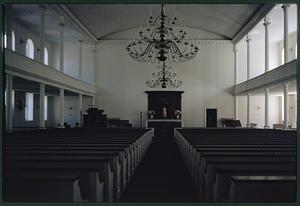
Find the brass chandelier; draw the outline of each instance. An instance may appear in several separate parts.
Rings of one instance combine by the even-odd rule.
[[[171,87],[176,88],[181,86],[182,82],[181,80],[172,80],[171,78],[177,75],[176,74],[176,73],[171,71],[171,66],[167,67],[165,64],[165,62],[163,62],[163,64],[158,66],[157,68],[161,69],[161,71],[152,73],[152,76],[156,79],[151,80],[147,80],[146,83],[148,87],[153,88],[161,86],[163,88]]]
[[[126,48],[127,51],[132,58],[137,61],[154,63],[163,64],[158,67],[163,70],[152,76],[157,77],[157,80],[147,81],[146,84],[150,87],[155,87],[159,86],[159,81],[162,88],[171,87],[177,87],[181,86],[181,81],[170,79],[177,73],[168,71],[171,67],[166,68],[166,61],[170,63],[177,63],[186,61],[191,59],[195,57],[198,51],[198,47],[193,43],[185,39],[187,33],[182,27],[176,32],[174,28],[178,19],[175,15],[173,18],[169,18],[165,13],[164,5],[162,3],[160,15],[155,18],[151,16],[149,17],[148,26],[144,32],[141,27],[136,40],[130,42]],[[157,82],[155,84],[152,82]]]

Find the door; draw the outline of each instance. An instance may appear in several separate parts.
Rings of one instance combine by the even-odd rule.
[[[217,127],[217,109],[206,109],[206,127]]]

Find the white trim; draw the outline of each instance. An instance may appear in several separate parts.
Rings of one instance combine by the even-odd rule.
[[[188,41],[193,41],[197,43],[195,44],[202,45],[228,45],[233,46],[233,44],[231,40],[210,40],[192,39],[185,39]],[[120,39],[118,40],[101,40],[97,42],[97,45],[102,45],[100,44],[107,45],[127,45],[131,39]]]

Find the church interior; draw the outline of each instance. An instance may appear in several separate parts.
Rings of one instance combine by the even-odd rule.
[[[276,3],[258,4],[83,4],[3,4],[4,29],[2,34],[3,68],[3,195],[3,202],[295,202],[297,198],[297,100],[297,62],[298,20],[297,3],[283,4]]]

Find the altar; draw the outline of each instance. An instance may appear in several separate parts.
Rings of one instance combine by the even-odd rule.
[[[181,109],[181,98],[183,91],[145,91],[148,95],[148,118],[146,121],[146,127],[154,128],[154,133],[156,136],[163,135],[174,135],[174,128],[179,128],[183,127],[181,117],[182,116]]]
[[[174,136],[174,128],[180,128],[184,125],[182,125],[182,121],[179,119],[149,119],[147,120],[146,121],[146,127],[153,128],[154,128],[154,134],[155,136],[166,135]]]

